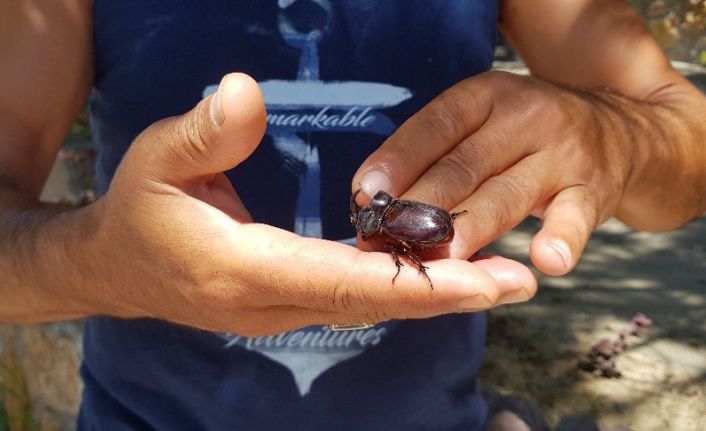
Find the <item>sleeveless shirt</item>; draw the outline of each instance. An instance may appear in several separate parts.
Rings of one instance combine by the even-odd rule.
[[[224,73],[245,71],[261,84],[268,112],[266,136],[251,157],[227,175],[255,220],[305,235],[349,242],[355,233],[348,220],[349,183],[356,169],[398,126],[440,92],[467,77],[486,71],[491,65],[497,22],[497,4],[487,0],[404,1],[342,0],[126,0],[116,1],[94,0],[95,78],[90,104],[100,194],[105,192],[125,151],[140,132],[156,120],[185,112],[216,87]],[[481,428],[486,413],[476,382],[485,340],[485,316],[481,313],[442,316],[432,319],[388,322],[365,330],[333,332],[321,325],[267,337],[249,338],[235,334],[212,333],[150,319],[125,320],[106,317],[88,318],[84,340],[85,359],[81,371],[85,386],[78,427],[83,430],[472,430]]]

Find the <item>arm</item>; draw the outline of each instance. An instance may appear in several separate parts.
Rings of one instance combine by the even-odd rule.
[[[547,0],[532,2],[517,0],[504,0],[501,11],[501,30],[526,62],[534,75],[541,79],[564,86],[592,89],[596,97],[605,99],[613,108],[615,115],[623,116],[628,124],[618,145],[629,145],[629,141],[635,141],[635,157],[632,172],[616,215],[627,223],[639,229],[656,230],[675,228],[706,211],[706,121],[706,98],[674,70],[658,45],[626,2],[618,0],[589,0],[573,1]],[[599,90],[606,87],[614,89],[617,94]]]
[[[382,188],[409,199],[429,202],[454,211],[468,210],[470,216],[458,219],[450,256],[466,259],[532,214],[542,219],[542,227],[532,240],[530,256],[536,267],[545,274],[562,275],[574,268],[594,228],[614,215],[638,229],[658,230],[676,228],[706,211],[706,100],[702,94],[674,71],[636,16],[622,0],[540,1],[507,0],[501,5],[501,29],[524,58],[535,76],[523,77],[494,71],[467,79],[445,91],[402,125],[359,169],[353,179],[353,189],[362,188],[368,192]]]
[[[4,4],[0,16],[0,149],[0,272],[3,276],[0,292],[0,319],[19,322],[36,320],[36,314],[43,314],[45,319],[70,318],[80,314],[78,305],[66,295],[57,295],[63,285],[69,285],[77,269],[75,256],[69,246],[82,236],[72,221],[74,211],[66,206],[39,204],[37,199],[65,135],[84,102],[91,84],[92,72],[91,52],[92,38],[90,22],[91,2],[63,0],[48,2],[15,1]]]
[[[346,324],[428,316],[488,308],[497,302],[522,300],[533,294],[537,285],[530,272],[516,263],[496,258],[474,263],[445,259],[429,264],[431,276],[437,274],[434,291],[411,269],[404,269],[394,287],[391,282],[395,267],[387,253],[365,253],[340,243],[301,237],[270,226],[254,223],[223,172],[245,160],[259,144],[265,129],[265,108],[257,83],[243,74],[226,75],[217,93],[199,102],[190,112],[154,123],[137,137],[124,156],[105,196],[81,209],[39,204],[36,200],[63,137],[85,99],[90,86],[91,38],[90,5],[69,0],[46,2],[19,1],[3,6],[0,39],[0,214],[0,321],[32,323],[102,314],[121,317],[151,317],[209,330],[252,336],[274,333],[315,324]]]

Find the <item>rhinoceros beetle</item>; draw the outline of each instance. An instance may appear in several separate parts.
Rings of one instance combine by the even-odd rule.
[[[381,190],[376,193],[366,208],[357,205],[356,198],[361,188],[350,196],[350,221],[364,241],[376,235],[384,238],[392,255],[397,271],[392,280],[393,285],[400,272],[402,265],[399,255],[407,256],[428,280],[433,290],[433,284],[426,270],[428,269],[413,251],[439,247],[450,241],[453,236],[453,220],[467,211],[451,213],[441,208],[420,202],[398,199]]]

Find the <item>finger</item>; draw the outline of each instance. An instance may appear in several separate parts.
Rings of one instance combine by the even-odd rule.
[[[486,80],[480,76],[462,82],[444,92],[410,118],[373,153],[366,160],[360,167],[353,178],[353,189],[362,188],[364,193],[371,197],[381,189],[398,196],[410,186],[422,172],[447,153],[463,139],[478,130],[489,116],[492,108],[492,92],[482,83]]]
[[[543,226],[533,239],[530,248],[530,256],[533,263],[538,270],[549,275],[564,275],[574,268],[589,239],[591,233],[595,228],[598,222],[598,215],[595,195],[590,192],[586,186],[575,186],[566,189],[557,194],[544,212],[543,221]]]
[[[418,317],[474,309],[488,308],[494,304],[499,295],[497,284],[489,274],[469,262],[449,259],[429,262],[428,274],[434,284],[433,291],[426,278],[419,274],[416,268],[404,265],[393,286],[396,267],[389,253],[365,253],[355,248],[334,242],[301,237],[269,226],[252,224],[240,226],[234,233],[233,243],[250,244],[246,251],[236,250],[234,258],[237,264],[251,270],[242,273],[245,278],[240,282],[253,286],[265,286],[271,294],[258,295],[263,304],[294,305],[313,309],[351,313],[364,313],[379,312],[390,318]]]
[[[449,152],[427,169],[400,198],[429,203],[447,209],[457,206],[472,193],[489,177],[499,174],[529,154],[534,149],[530,146],[523,144],[509,132],[510,128],[491,120],[478,131],[467,137]]]
[[[270,304],[291,305],[320,310],[350,313],[377,313],[378,319],[425,317],[431,315],[489,308],[496,302],[501,293],[497,283],[490,274],[478,266],[463,260],[445,259],[426,263],[429,277],[433,280],[434,290],[414,266],[403,265],[394,285],[391,281],[397,270],[389,253],[365,253],[355,248],[334,242],[300,237],[291,233],[263,225],[250,224],[241,226],[233,232],[232,243],[248,244],[247,250],[233,250],[234,264],[248,270],[239,272],[240,283],[258,290],[258,295],[250,295],[254,302],[258,298],[262,306]]]
[[[481,255],[474,255],[469,260],[487,272],[496,282],[500,298],[499,303],[510,303],[506,297],[518,298],[515,302],[519,302],[530,299],[536,292],[536,280],[527,266],[512,260],[498,256]],[[357,246],[361,251],[389,251],[386,243],[377,237],[373,237],[366,241],[359,240]],[[433,258],[448,257],[448,250],[438,252],[436,248],[419,251],[420,256],[424,258],[434,256]]]
[[[444,313],[434,309],[428,310],[422,309],[412,315],[396,314],[395,310],[378,310],[374,307],[361,311],[349,309],[337,309],[331,310],[310,308],[317,305],[317,301],[308,301],[308,307],[288,305],[271,305],[233,312],[228,304],[229,300],[219,301],[220,308],[196,325],[202,329],[214,331],[227,331],[251,337],[279,333],[313,325],[328,325],[375,324],[394,318],[419,318],[430,317]],[[536,281],[527,267],[511,260],[494,256],[486,256],[476,261],[477,265],[488,271],[498,282],[500,297],[496,305],[526,301],[536,293],[537,287]],[[190,313],[185,319],[175,319],[176,322],[194,326],[193,317]],[[464,312],[477,311],[473,308],[463,308]],[[476,310],[488,308],[484,306]]]
[[[175,183],[192,181],[200,177],[212,175],[232,168],[248,157],[256,147],[263,136],[265,125],[265,113],[262,95],[256,82],[246,75],[234,73],[224,76],[217,92],[207,97],[188,113],[155,123],[138,136],[125,157],[133,163],[125,163],[143,175],[147,175],[164,182]]]
[[[496,304],[508,304],[528,301],[537,293],[537,284],[536,279],[528,267],[518,262],[498,256],[483,256],[483,257],[472,259],[475,264],[483,269],[491,275],[496,282],[500,292],[500,296]]]
[[[454,220],[455,235],[450,247],[450,256],[457,258],[468,258],[475,252],[524,220],[537,205],[541,201],[555,189],[558,179],[543,153],[534,153],[508,169],[501,174],[488,179],[479,187],[477,191],[456,207],[453,211],[468,211]]]

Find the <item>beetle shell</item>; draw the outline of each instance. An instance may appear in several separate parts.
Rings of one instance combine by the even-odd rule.
[[[351,195],[349,202],[350,208],[350,222],[365,241],[371,236],[378,235],[384,238],[392,255],[397,271],[392,280],[393,285],[403,265],[399,256],[403,255],[410,259],[420,272],[429,282],[433,290],[433,284],[427,272],[427,268],[413,251],[428,248],[440,247],[450,241],[453,237],[453,222],[456,217],[466,213],[466,211],[451,213],[441,208],[419,202],[396,199],[384,191],[380,190],[375,195],[366,208],[357,205],[356,198],[361,191],[361,188]]]
[[[401,200],[394,200],[387,209],[380,227],[380,233],[385,237],[405,242],[415,248],[426,248],[439,246],[450,240],[453,230],[453,220],[451,215],[443,209],[424,203]]]

